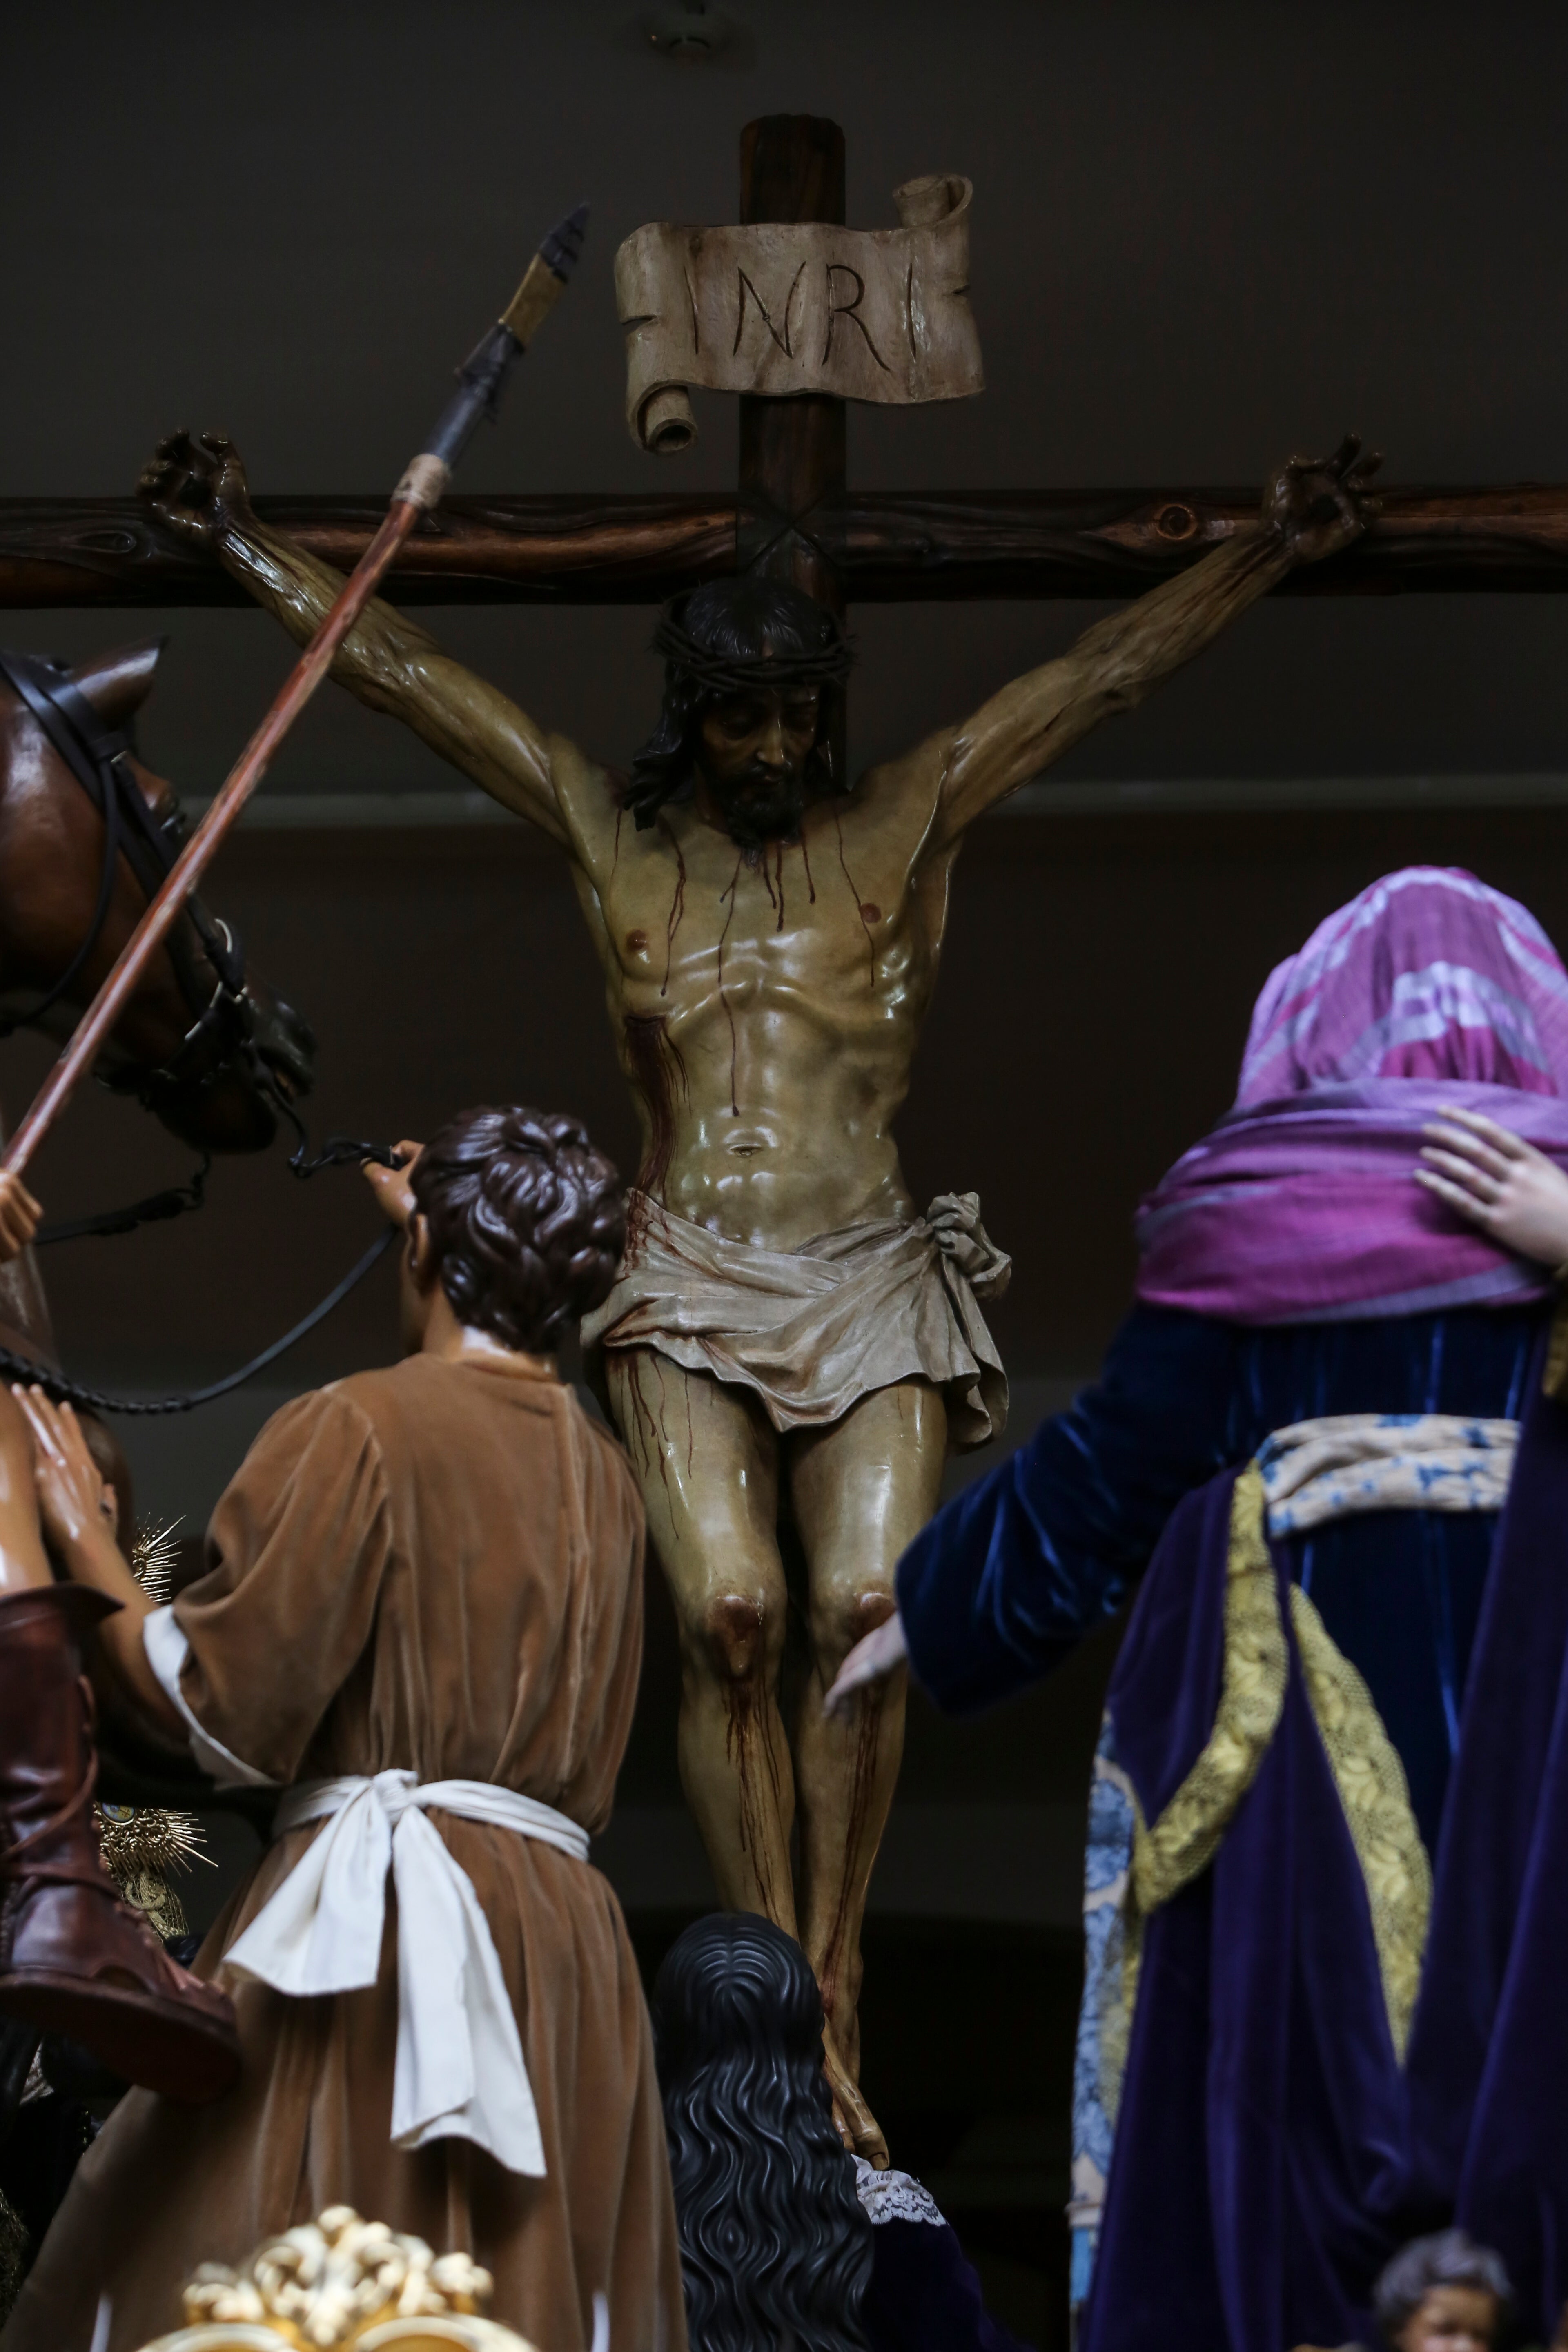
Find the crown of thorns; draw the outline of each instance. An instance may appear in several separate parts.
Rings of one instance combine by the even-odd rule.
[[[824,609],[823,619],[828,635],[821,646],[805,652],[781,651],[756,656],[722,653],[702,645],[688,632],[679,617],[666,611],[654,631],[654,650],[703,689],[721,696],[762,690],[840,684],[847,677],[856,657],[853,643],[833,614]]]

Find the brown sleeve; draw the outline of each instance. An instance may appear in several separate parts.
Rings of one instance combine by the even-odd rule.
[[[309,1742],[368,1641],[390,1547],[388,1500],[379,1445],[372,1422],[357,1405],[330,1390],[297,1398],[268,1421],[216,1507],[207,1535],[208,1571],[177,1598],[174,1612],[191,1650],[180,1681],[183,1695],[202,1727],[239,1759],[282,1783],[294,1780]]]

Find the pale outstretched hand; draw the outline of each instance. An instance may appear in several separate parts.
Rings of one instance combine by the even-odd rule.
[[[47,1537],[65,1553],[96,1528],[116,1535],[118,1510],[114,1489],[101,1478],[70,1403],[56,1404],[40,1387],[13,1386],[12,1393],[26,1416],[34,1442],[35,1480],[41,1516]]]
[[[1415,1180],[1509,1250],[1557,1269],[1568,1262],[1568,1174],[1525,1140],[1481,1115],[1457,1108],[1424,1128],[1423,1165],[1415,1171]]]
[[[42,1216],[41,1207],[18,1175],[0,1171],[0,1265],[11,1262],[33,1241]]]
[[[907,1660],[908,1651],[901,1619],[897,1612],[862,1638],[850,1651],[832,1685],[824,1696],[824,1710],[830,1717],[845,1717],[858,1693],[884,1679]]]

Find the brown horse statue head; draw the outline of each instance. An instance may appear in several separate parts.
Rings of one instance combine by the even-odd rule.
[[[109,971],[183,840],[185,824],[172,787],[122,747],[95,797],[81,744],[95,724],[121,739],[150,688],[163,640],[129,645],[61,670],[10,655],[0,673],[0,1029],[30,1025],[63,1040]],[[277,1115],[310,1090],[316,1042],[305,1019],[243,965],[231,931],[193,901],[155,958],[110,1040],[97,1073],[114,1088],[137,1095],[174,1134],[201,1151],[242,1152],[265,1149],[277,1132]],[[117,791],[114,852],[106,831],[104,793]]]

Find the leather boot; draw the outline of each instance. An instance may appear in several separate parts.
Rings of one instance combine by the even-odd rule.
[[[119,1605],[81,1585],[65,1584],[0,1595],[0,2012],[78,2041],[124,2079],[190,2105],[217,2095],[233,2083],[239,2065],[233,2007],[224,1995],[178,1967],[145,1922],[121,1901],[101,1862],[91,1810],[98,1765],[91,1737],[91,1693],[83,1673],[83,1653],[93,1628]]]

